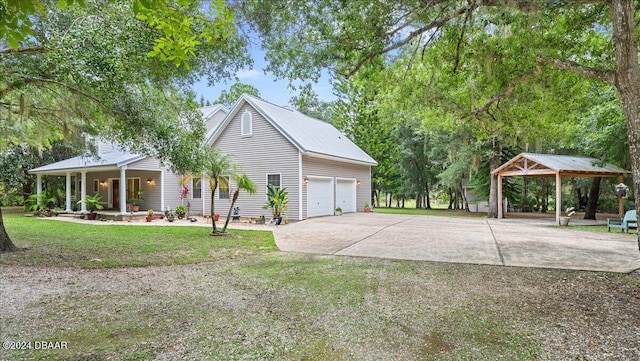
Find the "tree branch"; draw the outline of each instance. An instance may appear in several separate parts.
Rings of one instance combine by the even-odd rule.
[[[475,118],[479,119],[481,113],[488,113],[490,116],[489,110],[492,105],[510,96],[519,84],[526,82],[532,79],[541,73],[542,64],[538,63],[535,69],[532,73],[526,74],[519,77],[510,81],[505,92],[495,95],[488,100],[483,106],[474,111],[470,115]]]
[[[76,87],[66,83],[52,79],[43,78],[35,77],[26,77],[26,79],[36,82],[50,83],[58,85],[63,87],[73,92],[83,96],[99,104],[103,104],[100,100],[92,95]]]
[[[45,53],[49,51],[43,47],[30,47],[28,48],[24,48],[15,50],[11,48],[0,49],[0,55],[7,55],[24,54]]]
[[[350,77],[357,73],[364,64],[370,60],[378,56],[395,50],[407,44],[420,35],[432,29],[440,27],[449,21],[477,8],[476,4],[470,4],[466,6],[456,10],[443,17],[433,21],[409,33],[405,38],[386,47],[378,51],[373,51],[358,61],[354,68],[348,72],[347,77]]]
[[[586,77],[603,81],[615,85],[616,80],[614,71],[604,70],[588,67],[572,61],[556,59],[545,59],[540,57],[536,59],[538,66],[550,65],[562,70],[570,71]]]

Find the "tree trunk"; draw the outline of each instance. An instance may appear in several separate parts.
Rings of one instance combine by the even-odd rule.
[[[588,197],[588,201],[586,207],[584,219],[588,219],[595,220],[596,218],[596,211],[600,190],[601,177],[594,178],[591,184]]]
[[[454,193],[453,193],[451,188],[448,188],[449,202],[449,204],[447,208],[448,209],[450,210],[453,209],[454,199]]]
[[[575,178],[571,178],[573,189],[574,187],[574,192],[576,200],[575,201],[575,205],[576,211],[580,210],[581,208],[582,193],[580,188],[578,187],[577,182]]]
[[[226,218],[225,223],[221,232],[222,233],[226,233],[226,230],[230,221],[233,208],[238,198],[239,194],[239,189],[236,189],[233,195],[232,201]]]
[[[2,212],[0,207],[0,253],[9,252],[11,252],[19,250],[12,242],[10,239],[8,234],[5,229],[4,224]]]
[[[632,164],[632,170],[634,185],[635,205],[637,213],[640,215],[640,99],[640,72],[638,60],[638,46],[635,34],[634,9],[632,0],[611,0],[608,5],[611,13],[613,34],[612,41],[615,50],[616,70],[615,84],[620,96],[626,116],[628,139]],[[640,232],[637,239],[639,252],[640,250]]]
[[[215,215],[215,209],[214,205],[215,197],[215,191],[218,184],[216,180],[213,187],[211,190],[211,199],[210,214],[212,222],[212,231],[211,233],[212,235],[218,232],[217,231],[214,215]]]
[[[498,201],[503,201],[498,199],[498,184],[496,175],[491,175],[490,191],[488,209],[488,218],[498,218]],[[490,161],[490,171],[497,169],[501,164],[501,147],[499,142],[494,141],[493,148],[493,155]]]
[[[431,209],[431,205],[430,196],[429,187],[427,183],[426,188],[426,196],[425,194],[426,207],[424,208],[428,209]]]

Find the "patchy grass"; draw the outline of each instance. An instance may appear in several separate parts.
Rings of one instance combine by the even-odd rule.
[[[341,257],[269,253],[249,255],[206,264],[98,270],[2,266],[12,273],[12,282],[31,288],[23,294],[7,296],[8,307],[0,316],[2,340],[32,340],[67,341],[69,349],[12,351],[0,355],[2,359],[141,360],[164,359],[215,360],[259,359],[298,360],[542,360],[577,360],[638,359],[640,352],[637,335],[640,318],[640,294],[637,275],[620,275],[597,273]]]
[[[486,213],[478,212],[479,213],[468,212],[464,210],[433,209],[400,208],[375,208],[374,212],[378,213],[389,214],[399,214],[422,215],[434,216],[455,217],[465,217],[482,218],[486,218]]]
[[[524,360],[613,360],[640,359],[640,345],[637,340],[640,322],[640,273],[616,274],[537,269],[276,253],[271,232],[235,231],[228,237],[209,237],[207,227],[148,227],[78,224],[7,215],[6,225],[15,242],[29,251],[0,255],[0,273],[10,277],[0,277],[0,341],[67,342],[66,350],[0,350],[0,360],[151,360],[155,359],[218,360]]]
[[[212,237],[208,235],[210,229],[203,227],[154,227],[110,224],[104,225],[79,224],[10,214],[4,216],[5,227],[15,245],[27,249],[23,251],[0,255],[0,264],[94,268],[105,268],[155,266],[178,264],[190,264],[211,261],[248,254],[270,252],[277,249],[272,233],[267,231],[252,231],[230,230],[227,237]]]

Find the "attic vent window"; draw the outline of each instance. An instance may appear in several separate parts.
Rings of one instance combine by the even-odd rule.
[[[241,118],[241,135],[244,136],[251,136],[252,134],[252,115],[250,111],[246,109]]]

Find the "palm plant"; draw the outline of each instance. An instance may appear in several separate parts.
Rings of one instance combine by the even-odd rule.
[[[238,198],[240,190],[243,190],[252,195],[256,193],[256,189],[255,185],[251,179],[244,173],[234,172],[232,176],[237,186],[232,198],[232,200],[224,226],[221,233],[225,233],[228,225],[231,218],[231,214],[235,204]]]
[[[277,188],[270,184],[267,184],[267,201],[263,208],[264,209],[271,209],[272,215],[275,217],[282,217],[282,212],[288,210],[288,193],[285,188]]]
[[[219,186],[225,190],[228,186],[226,179],[223,175],[228,175],[233,172],[234,165],[230,156],[222,153],[216,148],[205,148],[204,164],[204,171],[208,179],[209,187],[211,191],[211,207],[210,209],[212,218],[215,212],[215,191]],[[212,219],[212,230],[211,235],[219,234],[218,230],[217,230],[215,221]]]
[[[56,200],[55,194],[47,192],[48,191],[44,190],[37,194],[30,195],[25,203],[27,211],[31,211],[35,213],[41,214],[44,210],[52,208]]]
[[[97,193],[94,195],[86,195],[85,197],[85,201],[81,200],[77,202],[78,204],[85,203],[87,208],[90,212],[91,213],[95,213],[96,210],[101,210],[105,207],[100,203],[101,199],[101,196]]]

